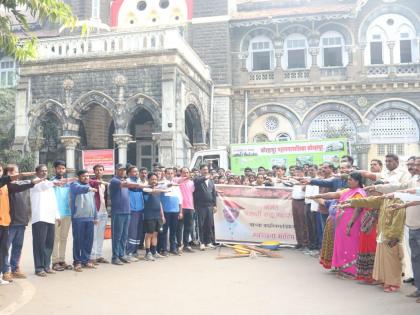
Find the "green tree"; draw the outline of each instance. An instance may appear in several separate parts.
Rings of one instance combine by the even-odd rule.
[[[73,14],[71,8],[66,4],[59,0],[0,0],[0,48],[3,52],[19,61],[23,61],[28,59],[32,59],[36,57],[36,43],[37,39],[35,35],[30,33],[30,31],[27,18],[28,14],[34,17],[41,23],[49,22],[72,27],[76,25],[76,18]],[[20,25],[24,34],[23,40],[13,31],[12,27],[17,24]]]

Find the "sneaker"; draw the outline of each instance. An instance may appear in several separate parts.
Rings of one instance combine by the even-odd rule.
[[[133,256],[128,256],[127,259],[129,262],[138,262],[139,260],[139,259]]]
[[[214,245],[210,243],[211,244],[207,244],[206,243],[205,248],[209,249],[213,249],[216,247]]]
[[[0,285],[6,285],[10,284],[10,282],[2,279],[1,277],[0,280]]]
[[[151,252],[148,252],[145,256],[145,260],[148,261],[155,261],[155,257],[153,256]]]
[[[3,280],[9,282],[13,282],[13,280],[11,272],[7,272],[3,273],[2,281]]]
[[[170,253],[171,254],[175,256],[180,256],[180,252],[177,250],[171,250]]]
[[[119,266],[123,265],[123,262],[118,259],[114,260],[112,262],[113,265],[118,265]]]
[[[169,255],[168,251],[163,251],[158,255],[162,256],[158,258],[164,258],[169,256]]]
[[[168,255],[166,252],[166,256],[160,254],[156,252],[157,253],[153,254],[153,257],[156,259],[168,257]]]
[[[190,253],[194,253],[194,251],[191,246],[186,246],[185,248],[184,246],[184,251]]]
[[[203,251],[207,248],[206,247],[204,244],[200,244],[200,250]]]
[[[14,271],[16,272],[12,272],[12,277],[15,279],[25,279],[27,278],[25,274],[19,270]]]
[[[126,256],[122,257],[119,258],[121,262],[126,263],[126,264],[130,263],[130,261],[128,257]]]

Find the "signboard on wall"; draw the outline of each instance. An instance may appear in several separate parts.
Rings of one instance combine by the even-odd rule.
[[[90,174],[93,174],[93,167],[98,164],[104,165],[104,175],[113,175],[115,166],[114,149],[102,149],[100,150],[82,150],[82,157],[83,169],[87,169]]]

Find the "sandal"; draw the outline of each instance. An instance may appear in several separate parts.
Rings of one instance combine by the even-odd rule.
[[[58,271],[60,272],[65,270],[65,268],[59,263],[55,263],[52,268],[53,270]]]
[[[388,293],[392,293],[398,291],[399,287],[393,286],[387,286],[386,288],[385,286],[384,292]]]
[[[80,264],[78,264],[74,266],[74,271],[78,272],[82,272],[83,270],[82,269],[82,265]]]
[[[87,269],[96,269],[95,265],[93,263],[89,262],[83,265],[83,267]]]

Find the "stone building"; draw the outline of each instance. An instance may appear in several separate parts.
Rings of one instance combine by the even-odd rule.
[[[20,66],[16,115],[16,147],[26,146],[40,152],[40,160],[45,159],[48,154],[63,155],[66,149],[69,166],[77,164],[80,150],[91,148],[118,148],[119,160],[147,166],[157,160],[166,165],[181,165],[187,163],[192,152],[200,148],[226,146],[231,143],[266,141],[286,141],[290,139],[317,139],[339,135],[348,136],[360,165],[366,167],[369,159],[395,153],[405,158],[419,153],[420,91],[420,2],[411,0],[216,0],[106,1],[102,0],[84,1],[70,0],[79,20],[86,20],[96,31],[86,39],[63,31],[40,41],[38,60]],[[59,128],[44,128],[52,124]]]

